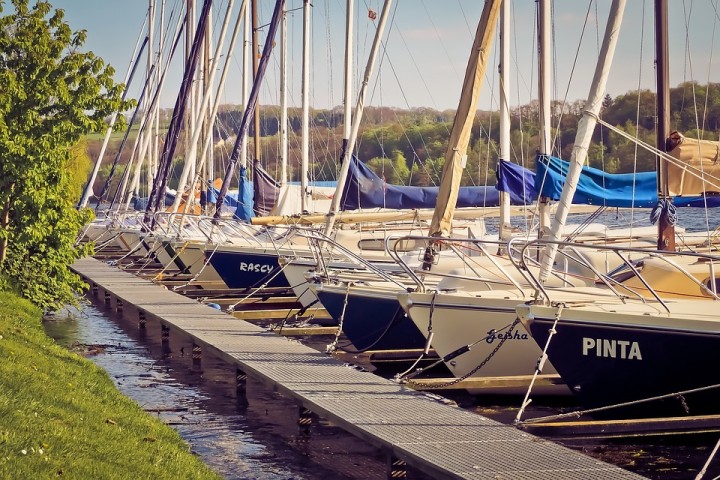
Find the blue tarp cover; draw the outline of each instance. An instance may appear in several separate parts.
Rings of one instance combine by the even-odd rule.
[[[595,168],[584,165],[572,203],[616,207],[654,207],[657,202],[657,188],[655,172],[641,172],[633,174],[609,174]],[[536,181],[540,183],[540,194],[553,200],[560,199],[569,166],[569,162],[548,155],[538,155],[536,163],[537,174]]]
[[[348,175],[347,182],[341,196],[341,210],[353,210],[361,208],[381,208],[402,209],[435,208],[439,187],[400,186],[388,184],[363,163],[353,157]],[[493,187],[478,186],[480,187],[461,187],[458,196],[457,207],[497,206],[499,202],[499,192]]]
[[[535,173],[521,166],[501,159],[498,162],[498,167],[496,171],[497,180],[497,184],[496,188],[500,191],[509,193],[513,204],[518,204],[525,205],[532,204],[537,198],[537,193],[535,189]]]
[[[253,215],[253,183],[247,179],[247,167],[240,167],[240,187],[238,191],[232,191],[228,190],[224,202],[223,210],[228,209],[235,212],[233,217],[249,222]],[[208,187],[208,202],[215,203],[219,194],[219,190],[215,188],[212,185]],[[237,200],[239,197],[243,199],[242,201]]]
[[[615,207],[629,207],[650,208],[655,206],[658,201],[657,188],[657,176],[655,171],[620,174],[609,174],[595,168],[584,166],[579,180],[577,189],[573,198],[573,203]],[[559,200],[570,163],[551,156],[539,155],[536,163],[537,175],[537,181],[542,182],[541,194],[554,200]],[[674,197],[673,202],[676,206],[699,207],[713,207],[720,206],[720,196],[710,196],[705,199],[701,197]]]

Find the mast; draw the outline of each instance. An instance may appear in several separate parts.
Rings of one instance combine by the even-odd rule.
[[[346,15],[346,31],[345,54],[344,77],[344,94],[343,103],[344,107],[343,130],[343,139],[341,153],[341,158],[345,158],[344,157],[351,131],[351,117],[352,109],[351,105],[352,85],[352,47],[354,0],[347,0]]]
[[[357,100],[355,116],[352,120],[352,125],[349,138],[347,143],[347,147],[344,151],[343,160],[340,173],[338,175],[336,190],[331,203],[330,209],[328,213],[324,233],[328,236],[331,232],[335,222],[335,217],[339,209],[341,197],[344,190],[347,177],[352,159],[352,152],[358,133],[363,114],[365,98],[370,78],[372,74],[375,62],[389,12],[392,0],[385,0],[371,48]]]
[[[214,125],[217,113],[220,106],[229,68],[232,62],[233,54],[240,30],[244,26],[248,16],[247,9],[248,0],[242,0],[238,15],[231,37],[228,49],[224,56],[225,58],[223,67],[218,84],[217,90],[214,96],[213,105],[211,111],[208,116],[208,125]],[[213,162],[213,157],[209,154],[213,139],[213,135],[206,135],[200,150],[201,168],[205,168],[205,161]],[[192,205],[194,196],[190,196],[188,203],[188,210]],[[216,59],[221,56],[220,48],[218,48],[216,54]],[[216,67],[213,63],[212,71],[215,71]],[[222,42],[224,35],[220,37]],[[212,77],[209,83],[212,83]]]
[[[212,0],[205,0],[203,6],[192,46],[185,67],[179,93],[173,111],[174,117],[169,126],[163,151],[159,160],[157,176],[152,189],[145,214],[145,223],[149,224],[153,213],[157,211],[164,202],[166,185],[170,171],[171,163],[180,132],[180,124],[185,115],[186,109],[192,86],[192,81],[195,75],[200,45],[202,44],[207,24],[207,17],[212,6]],[[189,16],[186,21],[190,20]]]
[[[251,15],[246,10],[243,19],[243,38],[242,61],[242,98],[245,103],[243,107],[245,110],[247,107],[247,101],[249,90],[249,67],[251,51]],[[242,141],[242,145],[240,153],[240,164],[242,169],[247,168],[247,150],[248,152],[246,137]],[[252,8],[252,0],[251,1],[251,10]],[[247,136],[247,132],[243,134]]]
[[[666,141],[669,135],[670,122],[669,73],[668,34],[668,7],[667,0],[655,0],[656,69],[657,95],[657,149],[663,152],[667,151]],[[659,205],[664,200],[658,223],[658,239],[657,246],[658,250],[675,250],[675,232],[674,225],[669,218],[669,212],[672,205],[672,198],[669,194],[668,179],[668,166],[667,161],[658,156],[656,160],[656,166],[658,182],[658,195]]]
[[[257,83],[259,64],[258,51],[259,53],[258,32],[258,18],[257,5],[259,0],[252,0],[252,54],[253,76],[253,82]],[[254,126],[255,130],[254,135],[254,150],[255,154],[253,160],[259,161],[261,156],[260,133],[261,126],[260,121],[260,111],[257,105],[253,106],[254,112]]]
[[[304,212],[308,210],[307,200],[308,182],[309,156],[309,81],[310,78],[309,71],[310,33],[310,5],[309,0],[304,0],[303,5],[303,55],[302,78],[302,117],[301,172],[300,185],[301,183],[301,206],[300,211]]]
[[[450,136],[448,147],[446,151],[441,183],[438,194],[435,211],[429,231],[430,236],[449,236],[463,170],[467,159],[467,149],[469,144],[471,131],[477,109],[477,104],[485,73],[499,15],[501,0],[488,0],[485,4],[476,32],[467,66],[459,103]]]
[[[621,27],[626,0],[613,0],[610,10],[599,58],[596,67],[591,87],[582,117],[578,123],[578,127],[569,167],[556,215],[547,237],[549,241],[558,241],[566,220],[583,166],[587,158],[588,150],[602,105],[608,77]],[[553,265],[558,245],[550,243],[546,245],[543,255],[539,279],[543,283],[548,277]]]
[[[540,141],[539,154],[550,155],[552,150],[551,137],[551,104],[549,92],[551,87],[552,78],[551,67],[552,63],[551,52],[551,9],[550,0],[539,0],[538,29],[538,75],[539,119]],[[546,234],[550,224],[550,199],[541,196],[538,200],[540,220],[539,238]]]
[[[188,184],[188,178],[191,179],[189,186],[188,199],[194,196],[195,181],[192,172],[192,167],[197,163],[198,155],[198,146],[201,136],[205,130],[203,124],[203,118],[206,118],[211,98],[209,89],[202,98],[202,102],[199,106],[195,105],[196,111],[190,113],[191,124],[192,128],[186,131],[186,135],[190,137],[189,143],[190,148],[186,154],[185,161],[178,184],[177,193],[171,209],[172,212],[177,212],[179,207],[182,202],[182,194]],[[228,4],[221,28],[219,39],[216,48],[215,53],[209,65],[209,70],[208,83],[212,83],[216,75],[227,31],[232,14],[232,9],[234,5],[234,0],[228,0]],[[190,202],[188,200],[183,210],[186,211]],[[210,28],[209,20],[205,28]],[[209,38],[209,34],[204,37]]]
[[[155,25],[155,0],[149,0],[149,10],[148,14],[150,19],[148,30],[148,39],[150,47],[148,51],[147,60],[147,80],[151,82],[151,73],[154,60],[155,62],[153,49]],[[150,167],[148,171],[146,179],[148,192],[152,189],[152,174],[155,170],[155,166],[157,159],[153,154],[154,152],[151,150],[147,152],[147,162]],[[139,132],[138,141],[142,144],[146,143],[143,140],[145,136],[152,140],[153,133],[152,128],[148,128]],[[152,111],[146,98],[145,103],[146,115],[152,116]]]
[[[287,174],[288,154],[288,112],[287,95],[288,91],[287,82],[287,11],[284,9],[281,22],[280,43],[281,48],[280,55],[281,58],[280,63],[280,102],[281,106],[280,133],[281,144],[280,151],[281,161],[280,184],[281,188],[286,188],[288,176]]]
[[[93,185],[95,181],[107,147],[119,112],[114,112],[110,119],[109,124],[101,149],[90,176],[86,184],[80,200],[78,204],[78,208],[85,208],[89,200]],[[142,47],[140,47],[140,42],[143,38],[142,31],[144,28],[143,24],[135,46],[132,57],[127,69],[124,81],[125,87],[123,91],[122,100],[124,101],[130,86],[133,77],[143,51],[148,43],[148,37],[144,36]]]
[[[500,21],[500,63],[499,67],[500,79],[500,144],[499,159],[509,161],[510,157],[510,115],[509,102],[510,80],[509,70],[510,60],[510,44],[509,40],[510,24],[510,1],[502,1]],[[508,239],[511,231],[510,218],[510,201],[509,192],[499,191],[500,200],[499,237],[502,241]]]
[[[226,169],[222,185],[216,203],[215,219],[220,218],[221,206],[223,205],[233,174],[236,163],[237,164],[242,144],[249,125],[249,117],[255,113],[261,85],[273,47],[274,39],[279,26],[281,14],[285,6],[285,0],[277,0],[269,28],[268,33],[263,50],[262,58],[258,66],[257,76],[254,81],[240,125],[236,141],[230,156],[228,165]]]

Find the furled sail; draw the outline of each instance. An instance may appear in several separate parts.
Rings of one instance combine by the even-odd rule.
[[[253,182],[254,186],[253,209],[255,215],[264,216],[269,214],[277,202],[280,190],[280,184],[265,171],[261,166],[259,161],[255,160],[253,167]]]

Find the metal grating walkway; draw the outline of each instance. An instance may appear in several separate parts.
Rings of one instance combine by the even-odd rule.
[[[72,268],[90,284],[95,284],[124,303],[160,320],[165,326],[185,332],[206,352],[211,352],[302,404],[315,413],[426,473],[437,478],[496,479],[613,479],[642,477],[471,412],[440,403],[427,396],[370,373],[357,370],[325,354],[241,320],[94,259],[86,258],[77,261]]]

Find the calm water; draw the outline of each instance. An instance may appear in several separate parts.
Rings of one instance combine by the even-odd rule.
[[[677,225],[685,228],[687,232],[711,231],[720,224],[720,209],[714,209],[690,208],[686,207],[677,209]],[[650,209],[626,209],[608,208],[605,212],[592,221],[612,227],[624,228],[629,226],[644,227],[651,226],[650,215]],[[531,226],[523,217],[514,216],[511,223],[522,230],[526,230]],[[486,227],[489,232],[498,232],[497,218],[486,218]],[[570,214],[568,223],[580,223],[587,218],[588,214]]]
[[[222,362],[204,357],[202,376],[191,371],[190,349],[171,344],[172,354],[164,357],[158,348],[159,338],[139,338],[137,327],[115,315],[87,303],[79,310],[70,308],[45,321],[46,332],[59,343],[86,355],[107,372],[123,393],[137,401],[140,406],[176,429],[206,464],[228,479],[296,480],[385,478],[385,460],[381,453],[335,427],[321,421],[315,423],[309,439],[301,436],[296,423],[298,406],[252,381],[248,382],[249,407],[239,407],[235,399],[234,371],[230,371]],[[418,473],[412,478],[422,478]]]

